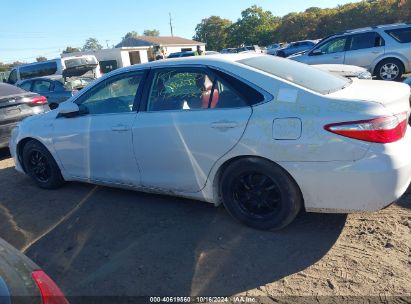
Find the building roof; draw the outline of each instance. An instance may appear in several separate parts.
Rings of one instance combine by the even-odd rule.
[[[200,42],[180,37],[174,36],[175,37],[167,36],[136,36],[125,39],[121,42],[115,46],[116,48],[127,47],[149,46],[162,45],[160,46],[179,45],[205,45],[205,43]]]

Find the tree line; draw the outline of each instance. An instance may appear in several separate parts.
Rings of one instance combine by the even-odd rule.
[[[338,32],[351,29],[393,23],[411,21],[411,0],[365,0],[360,2],[346,4],[331,8],[322,9],[317,7],[311,7],[300,13],[293,12],[281,17],[276,16],[271,12],[255,5],[248,8],[241,12],[241,17],[235,22],[216,16],[203,19],[196,27],[193,39],[207,44],[207,49],[218,51],[227,47],[237,47],[241,45],[258,45],[265,46],[278,42],[288,42],[309,39],[319,39]]]

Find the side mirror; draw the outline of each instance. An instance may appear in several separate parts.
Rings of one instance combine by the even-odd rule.
[[[58,107],[58,116],[69,117],[75,116],[78,114],[79,114],[80,109],[79,109],[78,105],[72,102],[62,102]]]
[[[321,55],[324,53],[319,49],[314,49],[310,54],[310,55],[315,56]]]

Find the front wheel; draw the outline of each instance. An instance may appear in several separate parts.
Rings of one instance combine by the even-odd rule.
[[[399,80],[404,72],[404,67],[401,61],[393,58],[389,58],[382,61],[376,66],[374,74],[378,79],[382,80],[395,81]]]
[[[243,223],[256,229],[269,230],[277,230],[282,228],[292,222],[300,210],[303,204],[302,196],[297,185],[290,175],[283,169],[277,165],[269,161],[255,158],[257,159],[243,159],[234,163],[224,170],[220,185],[220,192],[223,200],[223,204],[230,214]]]
[[[57,188],[63,184],[64,180],[62,176],[59,168],[53,157],[47,149],[40,143],[36,141],[32,140],[25,145],[23,151],[23,161],[25,169],[27,173],[34,181],[40,188],[49,189],[53,189]]]

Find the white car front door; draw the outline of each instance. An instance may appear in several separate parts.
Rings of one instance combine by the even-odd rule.
[[[236,145],[240,139],[251,115],[252,109],[244,96],[233,87],[229,80],[208,70],[197,68],[171,68],[153,70],[149,79],[150,87],[146,94],[146,105],[138,114],[133,129],[134,147],[136,156],[141,170],[143,186],[164,190],[188,192],[198,192],[204,187],[211,170],[216,161]],[[241,89],[246,89],[246,84]]]
[[[139,101],[142,89],[140,85],[144,76],[144,72],[125,73],[111,77],[98,84],[80,97],[75,101],[79,106],[81,114],[73,117],[57,117],[53,124],[54,130],[53,143],[59,159],[66,173],[73,178],[91,181],[100,181],[119,184],[136,185],[140,184],[140,172],[133,151],[131,127],[136,117],[136,105]]]

